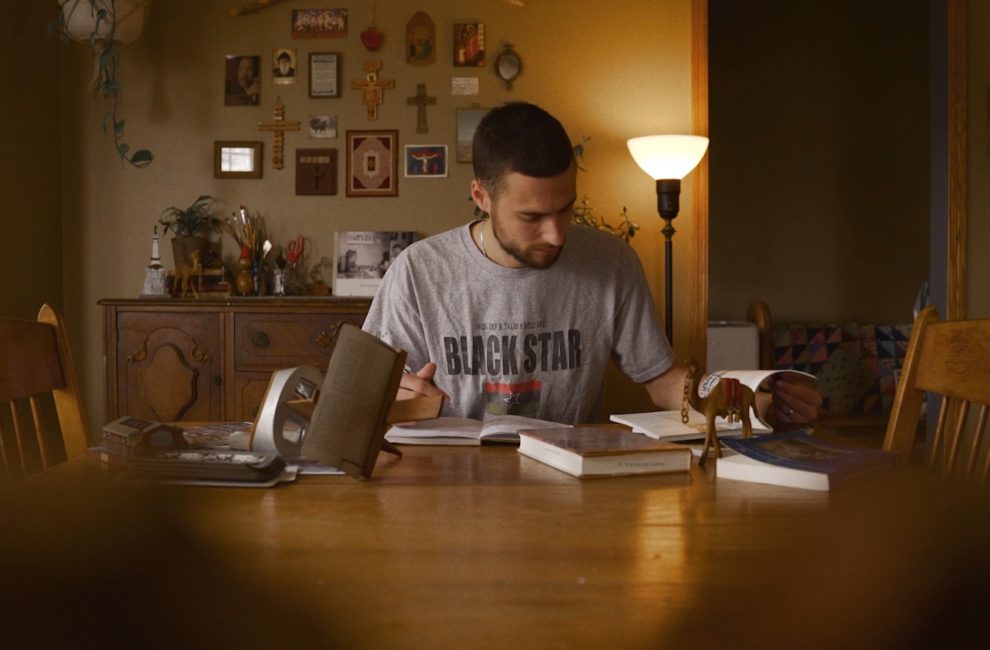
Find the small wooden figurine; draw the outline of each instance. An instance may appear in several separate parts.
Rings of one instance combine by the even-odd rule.
[[[714,448],[716,458],[721,457],[721,449],[716,430],[716,419],[723,416],[729,423],[742,422],[744,439],[752,436],[751,411],[756,405],[755,392],[735,378],[721,377],[705,397],[700,396],[698,386],[701,380],[692,362],[691,369],[685,381],[684,403],[682,407],[682,419],[686,424],[688,403],[694,409],[704,414],[706,422],[706,434],[703,448],[699,461],[699,466],[704,467],[708,457],[709,450]]]
[[[175,278],[176,286],[180,293],[180,297],[185,298],[187,294],[191,291],[195,299],[200,297],[199,291],[202,287],[203,269],[200,257],[200,251],[194,250],[189,254],[188,258],[182,260],[176,265],[175,274]],[[195,277],[195,283],[192,281]]]

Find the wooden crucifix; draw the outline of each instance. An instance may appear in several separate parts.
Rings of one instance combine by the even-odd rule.
[[[378,117],[378,107],[384,102],[383,89],[390,89],[395,87],[395,81],[391,79],[378,79],[378,73],[382,66],[382,61],[369,61],[365,63],[366,76],[364,80],[353,79],[351,84],[352,89],[363,89],[363,102],[367,108],[367,119],[376,121]]]
[[[296,131],[300,130],[300,121],[291,120],[285,120],[284,115],[285,109],[279,96],[277,98],[274,110],[274,116],[273,120],[258,121],[258,129],[261,131],[273,131],[273,144],[272,165],[274,169],[282,169],[284,166],[284,131]]]
[[[414,105],[418,108],[416,133],[425,133],[429,132],[426,109],[427,105],[436,105],[436,97],[426,95],[426,84],[417,84],[417,94],[406,99],[407,105]]]

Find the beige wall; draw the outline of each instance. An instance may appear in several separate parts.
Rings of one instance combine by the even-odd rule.
[[[35,317],[41,304],[47,302],[62,308],[62,243],[60,190],[59,57],[61,46],[57,40],[46,36],[47,25],[53,18],[53,8],[38,2],[5,5],[0,25],[0,59],[7,62],[0,70],[0,86],[4,89],[0,109],[0,194],[3,198],[3,228],[0,245],[0,314],[29,318]]]
[[[971,0],[968,4],[969,15],[968,54],[969,77],[968,110],[968,275],[967,281],[968,297],[968,318],[990,318],[990,246],[990,164],[990,121],[988,117],[990,94],[990,3]]]
[[[742,319],[751,300],[768,301],[776,321],[909,321],[916,293],[927,275],[929,194],[928,1],[881,0],[865,12],[856,0],[810,2],[710,3],[710,113],[712,144],[710,154],[710,318]]]
[[[302,58],[310,51],[341,51],[344,94],[338,99],[310,100],[304,83],[279,90],[289,119],[304,119],[309,113],[326,112],[339,115],[338,140],[314,142],[300,133],[287,135],[288,159],[296,147],[329,144],[342,152],[346,128],[398,128],[400,143],[446,143],[453,157],[455,108],[525,99],[542,104],[562,120],[574,141],[588,135],[586,172],[579,175],[579,194],[587,194],[598,214],[614,219],[624,205],[644,228],[633,242],[655,287],[662,287],[662,252],[653,184],[633,163],[623,144],[628,137],[655,132],[689,132],[691,124],[690,88],[691,0],[639,0],[612,5],[590,0],[533,0],[523,9],[497,0],[378,2],[377,26],[385,33],[385,46],[373,56],[364,51],[357,36],[368,22],[367,3],[350,4],[350,34],[346,39],[292,40],[289,36],[290,9],[299,3],[284,3],[248,17],[232,18],[226,13],[237,1],[154,2],[145,34],[133,45],[122,48],[120,73],[128,145],[151,148],[157,159],[142,171],[121,165],[98,125],[106,106],[89,98],[85,90],[92,63],[81,45],[66,51],[63,85],[64,183],[66,307],[75,336],[93,419],[102,413],[102,346],[99,298],[136,296],[140,291],[153,226],[163,207],[188,204],[200,193],[220,197],[231,209],[242,203],[265,217],[276,245],[300,233],[310,238],[310,260],[328,252],[334,230],[416,230],[429,235],[465,222],[473,216],[468,197],[470,165],[452,163],[448,179],[400,179],[398,198],[303,197],[295,197],[292,165],[274,172],[266,155],[263,180],[216,180],[212,174],[212,143],[218,139],[259,139],[271,152],[271,138],[256,131],[256,121],[270,117],[275,95],[269,75],[263,78],[262,107],[223,107],[223,63],[225,54],[269,54],[275,46],[297,47]],[[511,42],[523,59],[524,71],[511,92],[504,90],[489,69],[454,69],[450,63],[451,25],[458,18],[484,21],[489,53],[494,54],[502,40]],[[418,8],[429,12],[438,27],[438,63],[424,69],[403,62],[404,25]],[[378,122],[366,121],[359,92],[347,89],[351,79],[363,78],[362,63],[370,58],[384,61],[381,77],[396,79],[396,89],[387,91]],[[438,104],[428,110],[430,133],[415,134],[416,110],[404,102],[422,82]],[[450,81],[453,76],[478,76],[482,93],[476,98],[451,97]],[[678,282],[689,280],[686,250],[693,230],[687,221],[679,224]],[[686,327],[687,303],[679,294],[678,328]],[[689,188],[682,200],[682,215],[691,209]],[[338,184],[343,187],[343,157]]]

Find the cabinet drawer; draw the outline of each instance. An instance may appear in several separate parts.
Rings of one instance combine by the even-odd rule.
[[[271,314],[237,313],[234,317],[235,368],[238,372],[255,370],[268,371],[301,365],[312,365],[321,370],[325,370],[336,343],[339,329],[342,323],[348,322],[360,327],[363,321],[363,314],[336,315],[329,314]]]

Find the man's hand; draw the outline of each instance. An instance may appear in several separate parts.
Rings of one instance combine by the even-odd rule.
[[[822,402],[822,397],[815,385],[814,380],[800,375],[787,374],[773,376],[770,381],[770,389],[772,396],[772,404],[775,421],[779,423],[809,423],[817,420]]]
[[[442,396],[445,400],[449,397],[432,382],[437,370],[437,365],[432,362],[428,362],[415,374],[407,372],[402,375],[396,399],[400,400],[426,396]]]

